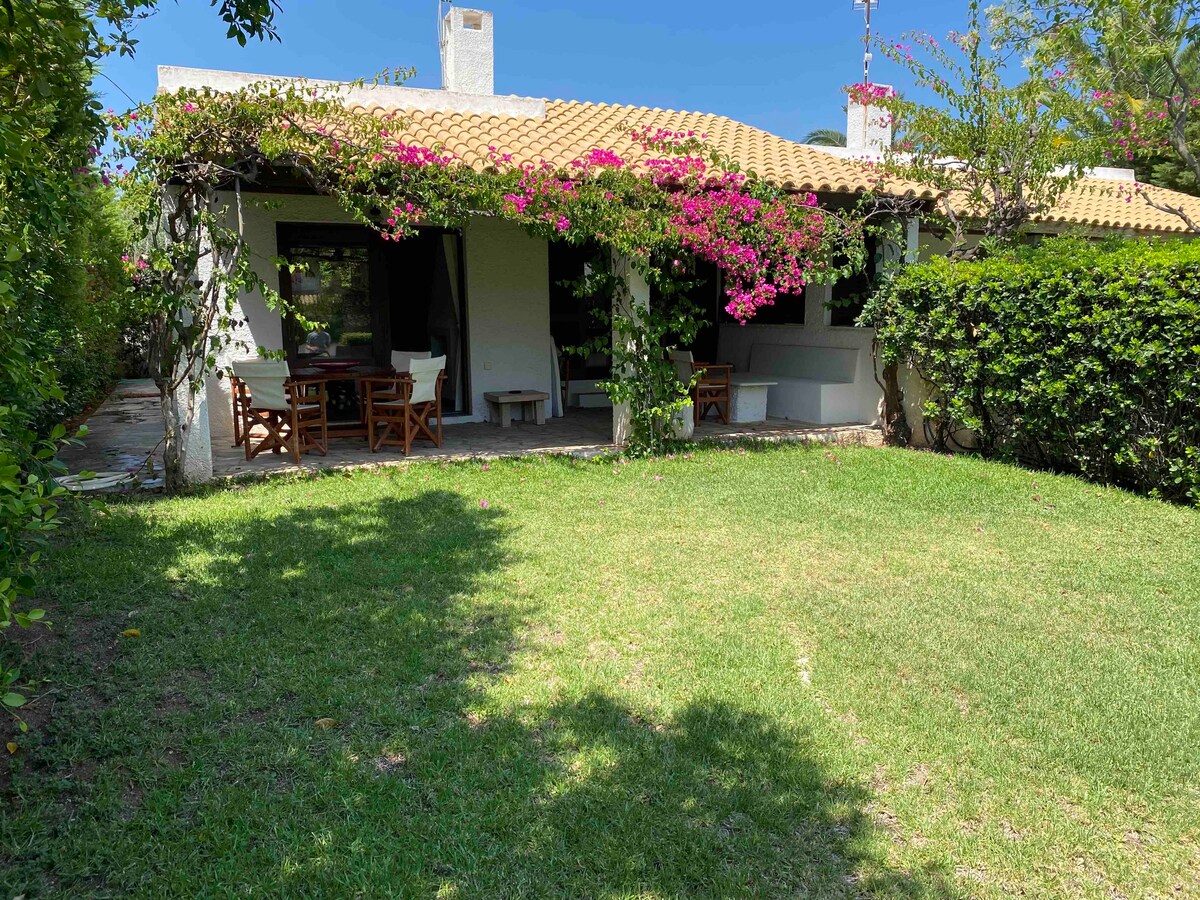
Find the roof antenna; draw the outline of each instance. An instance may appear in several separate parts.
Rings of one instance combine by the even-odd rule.
[[[445,6],[452,5],[453,0],[437,0],[437,25],[441,71],[441,87],[445,89],[447,82],[447,67],[446,54],[448,39],[446,33],[446,27],[444,13]]]
[[[863,80],[864,85],[870,84],[869,69],[872,61],[871,44],[872,27],[871,22],[872,10],[877,8],[879,0],[852,0],[852,7],[854,11],[863,11],[865,16],[863,69],[864,73]]]

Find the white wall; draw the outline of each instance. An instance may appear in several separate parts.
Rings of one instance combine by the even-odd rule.
[[[464,234],[468,312],[468,349],[470,361],[473,420],[484,421],[487,413],[483,392],[519,389],[541,390],[552,395],[558,390],[553,369],[553,355],[550,333],[548,247],[546,241],[529,237],[516,224],[483,217],[471,219]]]
[[[452,6],[442,21],[443,57],[443,88],[450,92],[487,95],[494,94],[494,57],[493,16],[491,12]]]
[[[881,390],[875,380],[871,349],[873,330],[853,327],[833,327],[828,324],[830,311],[826,306],[832,291],[829,285],[810,285],[806,292],[805,324],[799,325],[742,324],[721,325],[718,346],[718,360],[734,364],[735,371],[748,371],[752,345],[760,343],[842,348],[858,351],[854,383],[857,395],[858,422],[876,425],[880,419]]]
[[[920,262],[926,262],[936,256],[945,256],[951,248],[951,241],[926,231],[921,231],[919,238],[919,250],[918,257]],[[980,242],[981,236],[977,234],[967,234],[965,246],[969,248],[977,246]]]
[[[451,112],[471,114],[544,119],[548,113],[546,99],[514,96],[495,96],[490,93],[474,94],[445,90],[416,88],[392,85],[354,84],[293,76],[278,76],[173,66],[159,66],[157,72],[159,93],[173,93],[183,88],[198,89],[208,88],[218,92],[234,92],[253,85],[273,86],[281,83],[302,83],[305,87],[323,89],[331,98],[335,96],[347,105],[379,106],[385,108]]]

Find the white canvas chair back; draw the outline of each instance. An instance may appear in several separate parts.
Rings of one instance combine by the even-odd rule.
[[[417,351],[393,350],[391,353],[391,363],[394,370],[398,372],[405,372],[410,371],[411,361],[415,359],[431,359],[431,351]]]
[[[256,409],[285,410],[290,409],[285,383],[291,373],[286,360],[250,359],[234,361],[232,365],[233,372],[247,387],[250,393],[251,407]]]
[[[435,358],[416,358],[411,361],[409,372],[413,381],[411,404],[432,402],[436,396],[437,375],[445,368],[446,355]]]
[[[677,376],[683,385],[690,385],[693,374],[693,355],[690,351],[680,350],[669,351],[669,358],[674,364]]]

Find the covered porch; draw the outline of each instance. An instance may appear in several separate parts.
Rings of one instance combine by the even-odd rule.
[[[476,216],[458,230],[423,228],[412,238],[390,243],[350,220],[330,198],[286,193],[245,209],[246,234],[262,279],[277,281],[282,297],[321,327],[313,332],[267,306],[258,295],[243,295],[236,318],[237,345],[219,361],[223,370],[254,346],[285,353],[293,370],[330,361],[385,368],[412,351],[445,359],[445,378],[441,399],[447,438],[442,448],[418,442],[411,452],[420,459],[522,452],[592,452],[612,447],[621,426],[599,384],[609,373],[612,358],[602,350],[609,336],[598,308],[606,298],[576,296],[569,285],[585,273],[591,250],[529,237],[513,223]],[[808,325],[738,326],[723,312],[719,274],[704,270],[694,301],[711,313],[710,323],[690,348],[698,361],[730,363],[733,371],[772,385],[771,395],[799,387],[847,395],[841,403],[767,404],[755,421],[721,424],[712,418],[698,428],[696,439],[807,434],[815,424],[823,435],[842,423],[874,423],[878,392],[870,373],[869,335],[858,329],[825,325],[825,294],[819,291],[778,304],[803,323],[809,306]],[[210,377],[198,425],[209,430],[214,477],[276,466],[263,455],[248,465],[235,445],[228,378]],[[494,432],[488,394],[534,391],[545,394],[545,425]],[[355,423],[362,398],[352,384],[329,384],[330,426]],[[329,458],[356,458],[362,447],[353,442],[333,441]],[[792,356],[762,370],[766,351],[778,357],[786,344]],[[560,351],[582,344],[601,350],[569,356]],[[830,354],[839,353],[841,374],[826,371]],[[300,466],[322,466],[313,453]],[[279,257],[289,261],[290,271],[274,267]],[[651,307],[659,299],[642,283]]]

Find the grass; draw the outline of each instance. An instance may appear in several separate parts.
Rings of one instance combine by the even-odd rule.
[[[120,504],[54,552],[43,582],[56,636],[39,641],[27,669],[50,676],[33,711],[44,720],[13,755],[10,794],[0,809],[0,888],[6,896],[531,896],[1200,897],[1200,513],[1061,478],[960,458],[892,451],[792,447],[770,451],[702,451],[689,458],[618,464],[548,460],[433,466],[255,484],[188,498]]]

